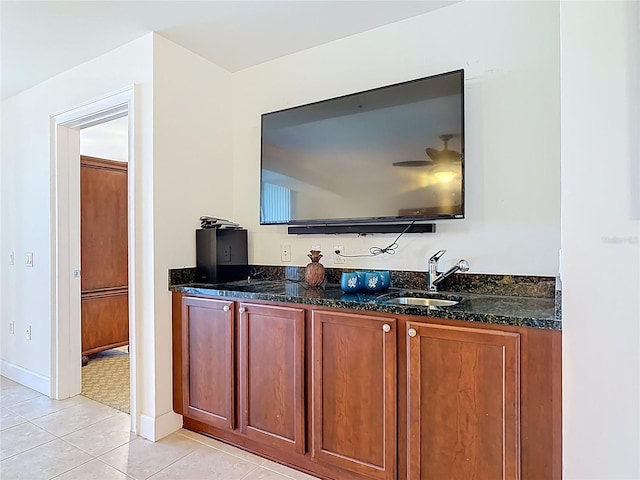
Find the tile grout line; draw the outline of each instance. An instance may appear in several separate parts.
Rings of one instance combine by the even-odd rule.
[[[143,480],[145,480],[154,476],[164,471],[175,464],[176,463],[180,461],[189,455],[195,452],[195,449],[187,452],[168,465],[148,476]]]
[[[4,461],[48,444],[53,442],[59,440],[90,457],[86,462],[83,462],[51,478],[54,478],[83,465],[93,460],[100,460],[98,456],[90,453],[64,439],[63,436],[69,435],[85,428],[93,426],[101,421],[117,415],[118,411],[114,409],[115,413],[96,422],[60,436],[28,420],[14,426],[19,426],[28,423],[37,428],[53,436],[53,438],[42,443],[26,449],[2,459],[0,463]],[[100,454],[100,455],[104,455],[107,453],[131,442],[129,439],[128,441],[109,450]],[[56,411],[51,413],[57,413]],[[105,462],[101,462],[107,464]],[[114,468],[116,467],[110,466]]]
[[[77,465],[54,476],[48,479],[51,480],[65,474],[90,462],[94,460],[98,460],[105,465],[121,472],[128,478],[135,478],[130,476],[113,466],[108,464],[100,459],[99,457],[106,454],[131,442],[130,440],[107,451],[102,453],[98,456],[90,453],[77,446],[72,444],[63,438],[52,433],[35,424],[31,424],[52,435],[55,437],[43,443],[27,449],[23,451],[2,459],[3,461],[21,454],[25,453],[53,442],[59,440],[90,457],[89,459]],[[32,422],[24,422],[28,424]]]
[[[214,446],[210,445],[199,439],[193,438],[182,433],[181,434],[178,430],[177,434],[183,437],[196,442],[204,446],[218,451],[255,465],[262,466],[262,463],[269,460],[251,452],[244,452],[246,453],[250,453],[261,459],[261,463],[256,463],[241,456]],[[226,444],[216,439],[212,438],[211,439],[219,442],[226,446],[232,447],[242,451],[241,449],[230,444]],[[204,438],[209,438],[208,436]],[[192,432],[197,433],[198,432]]]
[[[136,478],[132,476],[114,466],[109,464],[99,457],[95,457],[95,460],[97,460],[104,465],[113,469],[125,475],[127,479],[134,479]],[[107,452],[101,455],[101,456],[114,450],[116,449],[114,449]],[[131,443],[131,440],[128,442],[126,443]],[[122,447],[122,445],[119,447],[115,447],[118,448]]]
[[[99,460],[101,456],[105,455],[127,444],[131,443],[132,439],[127,440],[127,441],[119,445],[113,447],[97,455],[91,453],[86,451],[80,447],[71,443],[63,437],[56,437],[58,438],[66,443],[71,446],[91,456],[95,459]],[[66,436],[70,435],[76,432],[72,432],[63,436]],[[140,438],[136,436],[133,439]],[[110,418],[112,417],[107,417]]]
[[[0,431],[4,431],[19,425],[29,422],[29,420],[22,416],[12,411],[10,411],[10,413],[24,420],[8,427],[0,428]],[[5,407],[4,407],[2,408],[9,409]]]
[[[59,440],[59,437],[53,436],[55,437],[42,443],[28,448],[24,450],[6,457],[1,460],[0,463],[17,456],[48,444],[54,442],[55,440]],[[51,432],[46,432],[49,433]]]
[[[54,476],[49,478],[48,480],[52,480],[73,470],[87,464],[88,463],[96,459],[92,457],[86,461],[83,462],[69,469]],[[82,452],[85,453],[87,452]]]
[[[277,474],[291,480],[297,480],[297,479],[286,474],[271,468],[264,463],[268,462],[272,462],[284,467],[289,468],[293,468],[286,465],[280,464],[274,461],[267,458],[260,457],[259,455],[249,452],[256,456],[262,460],[260,463],[256,463],[241,457],[241,456],[235,454],[208,444],[200,440],[186,435],[182,433],[178,432],[178,435],[188,439],[192,440],[201,444],[207,447],[229,455],[239,459],[257,466],[258,467]],[[234,448],[239,448],[232,445],[222,443],[225,445],[230,446]],[[250,472],[246,475],[253,473],[255,469]],[[305,474],[307,472],[299,472]],[[246,476],[239,480],[246,478]],[[220,441],[215,439],[213,440]]]
[[[265,465],[260,465],[262,469],[263,468],[271,472],[277,473],[278,474],[288,479],[295,480],[300,480],[285,473],[280,472]],[[286,465],[280,464],[276,462],[272,461],[270,461],[284,467],[294,470],[293,468]],[[305,472],[299,471],[296,470],[296,472],[301,474],[308,475],[310,475]]]
[[[35,400],[42,397],[47,398],[49,398],[41,394],[36,395],[36,396],[20,400],[20,401],[6,405],[4,402],[0,403],[1,407],[3,408],[10,409],[27,402]],[[27,388],[29,387],[24,387]]]
[[[193,431],[194,437],[187,435],[180,431],[176,432],[177,436],[193,443],[193,447],[186,450],[168,465],[153,473],[140,478],[134,477],[117,467],[106,462],[103,457],[116,450],[124,447],[139,439],[143,442],[147,440],[137,436],[131,437],[119,445],[111,446],[105,451],[95,454],[88,452],[64,438],[82,430],[93,428],[98,424],[113,418],[120,414],[127,414],[112,406],[108,406],[107,416],[94,421],[91,411],[87,412],[87,419],[91,423],[62,434],[55,433],[33,422],[54,414],[64,421],[64,416],[69,414],[69,409],[86,405],[82,402],[74,403],[54,411],[28,419],[11,409],[41,397],[49,398],[43,395],[24,400],[3,409],[20,419],[25,420],[2,430],[4,431],[14,427],[24,426],[27,424],[51,436],[52,438],[40,444],[9,456],[3,461],[52,443],[59,439],[63,444],[83,454],[84,458],[78,464],[47,478],[51,480],[57,478],[96,460],[103,466],[116,471],[125,476],[127,480],[145,480],[167,470],[193,453],[200,451],[204,452],[213,450],[222,454],[238,460],[251,469],[239,479],[246,480],[257,473],[261,475],[266,471],[276,475],[281,480],[299,480],[298,477],[279,471],[274,467],[281,465],[275,462],[275,466],[270,468],[269,459],[253,454],[255,458],[247,458],[235,453],[237,448],[239,453],[243,451],[237,447],[221,442],[220,447],[205,442],[206,437],[202,438]],[[104,405],[97,401],[84,397],[92,404]],[[229,450],[221,448],[221,446],[229,447]],[[65,424],[60,424],[63,428]]]
[[[71,434],[88,427],[95,425],[95,423],[74,431],[67,433],[62,436],[60,436],[28,420],[24,422],[3,430],[7,430],[19,426],[24,425],[24,423],[28,423],[54,437],[42,443],[26,449],[2,459],[1,462],[48,444],[53,442],[59,440],[72,447],[91,457],[90,461],[96,459],[100,459],[95,455],[90,453],[64,439],[63,437]],[[119,448],[132,440],[126,442],[100,454],[101,455],[108,453],[116,448]],[[88,462],[83,462],[83,463],[71,469],[75,468]],[[105,420],[112,417],[110,416],[102,420]],[[57,476],[62,475],[61,474],[55,475]]]
[[[81,404],[77,403],[74,403],[76,404],[73,404],[51,412],[45,413],[36,417],[30,418],[32,419],[26,419],[26,421],[31,422],[32,420],[36,420],[49,415],[58,413],[70,408],[71,408],[75,407]],[[19,414],[12,410],[12,413],[23,418],[27,418]],[[31,399],[20,403],[26,403],[26,402],[34,400],[35,399]],[[10,409],[12,407],[2,407],[4,408],[8,408]],[[14,408],[17,405],[13,405]],[[53,401],[57,401],[55,400],[50,400]],[[38,398],[40,397],[35,397]],[[47,398],[49,397],[44,397]],[[74,397],[69,397],[72,398]],[[21,404],[16,404],[19,405]]]
[[[75,429],[71,431],[65,433],[61,436],[51,431],[46,429],[45,427],[35,424],[34,425],[57,437],[58,438],[62,439],[62,436],[71,435],[69,434],[75,433],[86,428],[92,427],[103,420],[105,420],[114,416],[115,414],[114,415],[110,415],[107,417],[102,418],[99,420]],[[41,418],[43,417],[38,417]]]
[[[44,395],[40,394],[32,398],[21,401],[6,407],[3,404],[2,408],[9,410],[12,414],[24,419],[25,421],[1,430],[4,431],[28,423],[32,426],[45,432],[53,437],[49,440],[37,445],[2,459],[0,464],[7,460],[22,454],[59,440],[89,457],[88,459],[72,467],[49,478],[48,480],[52,480],[63,475],[92,461],[97,460],[106,465],[118,471],[121,471],[116,468],[103,462],[100,458],[70,443],[62,437],[95,425],[100,422],[116,416],[120,411],[112,407],[108,406],[114,413],[90,424],[67,433],[61,436],[33,422],[32,420],[37,420],[50,415],[56,414],[65,410],[81,405],[79,402],[60,409],[28,420],[10,408],[42,397],[49,398]],[[131,442],[131,438],[128,441],[108,451],[111,451],[124,445]],[[121,472],[128,478],[132,478],[124,472]],[[94,400],[87,399],[95,403],[101,403]],[[101,455],[108,453],[104,451]]]
[[[242,480],[243,480],[247,478],[261,468],[260,465],[254,464],[255,463],[244,461],[251,464],[255,467],[253,469],[248,472],[246,472],[248,473],[239,479]]]
[[[23,400],[14,404],[8,406],[4,405],[0,405],[3,408],[9,410],[14,414],[23,417],[13,409],[17,407],[40,398],[45,398],[52,402],[64,402],[77,397],[82,397],[85,401],[92,402],[107,406],[116,410],[121,411],[108,405],[103,404],[95,400],[85,396],[80,393],[71,397],[60,400],[51,399],[50,397],[38,393],[38,395],[28,399]],[[58,409],[27,420],[28,421],[34,420],[41,417],[60,412],[67,409],[75,407],[82,404],[82,402],[76,402]],[[24,388],[30,388],[17,384],[18,385]]]

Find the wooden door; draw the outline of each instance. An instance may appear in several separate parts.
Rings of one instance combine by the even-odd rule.
[[[516,480],[520,478],[519,381],[519,334],[494,330],[487,330],[407,322],[408,444],[408,480],[471,479],[505,479]]]
[[[396,319],[332,311],[312,311],[312,458],[362,474],[371,479],[396,479],[396,338]]]
[[[183,297],[182,306],[182,372],[183,414],[194,419],[215,427],[233,429],[235,425],[234,338],[234,323],[233,302],[201,298]]]
[[[240,431],[251,438],[284,451],[290,451],[305,454],[304,402],[304,331],[305,313],[303,309],[242,303],[239,309],[240,314],[239,373],[240,417]]]
[[[87,355],[108,349],[128,344],[129,334],[128,307],[128,268],[127,163],[89,157],[81,155],[81,324],[82,354]]]

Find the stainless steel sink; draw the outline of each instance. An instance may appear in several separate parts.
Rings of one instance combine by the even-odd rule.
[[[400,297],[392,298],[385,302],[390,303],[405,305],[427,306],[432,307],[443,307],[456,305],[460,301],[434,298],[408,297],[404,296]]]

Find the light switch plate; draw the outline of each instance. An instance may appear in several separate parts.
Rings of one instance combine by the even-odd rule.
[[[27,252],[25,255],[25,265],[28,267],[33,267],[33,252]]]

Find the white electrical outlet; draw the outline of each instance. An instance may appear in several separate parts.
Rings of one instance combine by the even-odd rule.
[[[290,245],[286,244],[288,245],[281,245],[281,261],[284,262],[290,262],[291,260],[291,249]]]
[[[11,321],[9,324],[9,330],[11,334],[15,334],[15,325],[14,321]]]
[[[32,338],[32,329],[31,325],[28,325],[26,330],[26,334],[27,340],[31,340]]]
[[[14,265],[15,263],[15,254],[12,250],[9,255],[9,265]]]
[[[28,267],[33,267],[33,252],[27,252],[25,255],[25,265]]]
[[[336,251],[338,251],[342,254],[344,254],[344,246],[342,245],[335,245],[333,249],[333,263],[336,264],[344,264],[346,259],[343,257],[337,254]]]

